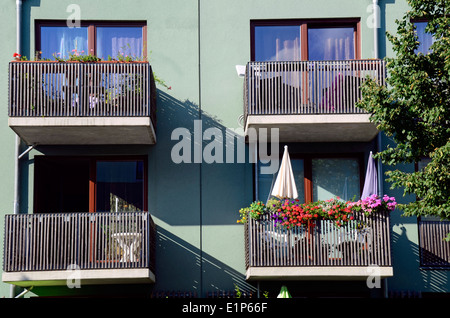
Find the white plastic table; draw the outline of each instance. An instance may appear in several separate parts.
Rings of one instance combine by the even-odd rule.
[[[134,262],[138,260],[138,256],[140,247],[140,241],[141,233],[124,232],[122,233],[115,233],[111,235],[118,243],[124,252],[120,261],[123,262]]]

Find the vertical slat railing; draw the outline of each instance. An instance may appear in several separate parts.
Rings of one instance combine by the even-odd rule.
[[[280,225],[276,226],[270,214],[266,214],[260,220],[256,221],[250,218],[246,225],[246,267],[309,266],[391,266],[389,216],[385,213],[375,213],[369,216],[358,215],[346,226],[337,228],[333,221],[325,220],[311,222],[309,225],[297,226],[287,230]]]
[[[422,267],[443,267],[450,268],[450,242],[445,240],[444,239],[450,231],[450,221],[420,219],[418,224],[419,228],[420,263]]]
[[[246,119],[248,115],[324,114],[343,114],[364,113],[355,105],[361,97],[361,86],[367,77],[374,79],[381,85],[385,85],[385,62],[381,60],[345,60],[341,61],[306,61],[284,62],[251,62],[247,63],[244,90],[244,114]]]
[[[100,116],[151,117],[155,121],[155,116],[156,89],[150,65],[146,63],[121,63],[107,62],[91,63],[51,62],[40,61],[36,62],[9,62],[9,106],[8,113],[10,117],[79,117]]]
[[[5,272],[28,271],[41,271],[64,270],[75,264],[81,269],[154,268],[154,246],[155,226],[150,215],[146,212],[117,212],[115,213],[66,213],[5,215],[5,225],[3,269]]]

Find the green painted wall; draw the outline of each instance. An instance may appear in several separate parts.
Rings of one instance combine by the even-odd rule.
[[[8,96],[8,63],[16,49],[16,44],[15,1],[7,1],[2,5],[1,20],[2,26],[0,29],[0,35],[4,42],[0,51],[0,103],[2,111],[0,111],[0,146],[1,144],[0,158],[0,232],[2,243],[0,246],[0,252],[3,256],[4,213],[12,213],[14,205],[13,201],[14,195],[14,165],[15,135],[8,126],[7,106]],[[8,297],[10,293],[10,285],[0,283],[0,297]]]
[[[248,204],[253,196],[253,169],[251,164],[194,164],[174,164],[171,159],[171,149],[178,141],[170,139],[174,128],[183,127],[193,131],[194,120],[202,119],[203,129],[217,128],[225,134],[225,128],[238,128],[243,105],[243,79],[237,77],[235,65],[245,65],[250,58],[250,19],[326,18],[331,17],[361,17],[362,58],[373,57],[373,31],[366,24],[371,12],[367,10],[372,0],[318,1],[294,0],[267,1],[257,0],[199,0],[131,0],[127,1],[105,0],[25,0],[23,10],[23,54],[32,57],[34,50],[34,20],[39,19],[66,19],[70,13],[65,12],[68,5],[76,2],[80,7],[82,20],[146,20],[148,28],[147,38],[153,71],[171,86],[171,90],[159,87],[158,96],[157,144],[149,147],[39,147],[22,160],[22,172],[21,211],[31,213],[33,198],[33,156],[40,154],[53,155],[148,154],[148,193],[149,209],[158,226],[156,283],[153,289],[162,291],[183,290],[195,291],[200,295],[216,290],[233,290],[235,282],[243,289],[254,289],[244,279],[244,240],[243,227],[236,224],[239,208]],[[432,274],[420,272],[417,265],[417,228],[414,220],[400,218],[397,211],[393,218],[394,278],[389,279],[389,287],[396,289],[434,290]],[[7,114],[4,110],[0,115],[1,170],[0,214],[12,213],[13,201],[14,135],[7,125]],[[3,48],[0,52],[0,102],[6,110],[7,102],[7,65],[15,49],[15,1],[9,0],[3,6],[1,12]],[[394,18],[400,18],[407,8],[404,0],[379,0],[382,16],[380,33],[380,56],[393,54],[383,35],[386,30],[395,30]],[[85,286],[78,290],[48,288],[35,290],[35,294],[92,293],[115,293],[119,289]],[[145,294],[151,292],[152,286],[120,286],[121,292]],[[439,273],[442,288],[449,290],[449,274]],[[0,296],[9,296],[9,285],[0,283]],[[385,185],[386,193],[398,195]]]

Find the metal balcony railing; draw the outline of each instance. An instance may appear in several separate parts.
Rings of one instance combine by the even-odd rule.
[[[450,268],[450,242],[444,240],[444,239],[450,231],[450,221],[428,220],[425,218],[418,221],[419,231],[420,261],[420,265],[424,267],[441,267]]]
[[[338,228],[333,222],[328,220],[314,221],[308,226],[298,226],[289,230],[285,229],[279,225],[275,226],[270,214],[264,215],[262,219],[257,221],[250,219],[246,225],[245,231],[246,267],[268,267],[311,266],[315,267],[336,266],[391,266],[389,220],[388,214],[377,213],[367,217],[363,214],[359,215],[346,226]]]
[[[156,119],[155,115],[156,89],[150,64],[146,62],[134,62],[128,63],[106,62],[87,63],[73,62],[46,62],[42,61],[28,62],[14,62],[9,63],[9,117],[88,117],[92,116],[111,117],[119,117],[150,116],[154,125]]]
[[[145,268],[154,269],[155,226],[149,213],[145,212],[113,212],[109,213],[65,213],[5,215],[3,272],[50,271],[73,269],[100,269]]]
[[[354,105],[361,97],[361,86],[367,75],[383,85],[385,80],[385,62],[381,60],[342,60],[340,61],[306,61],[284,62],[248,62],[246,69],[244,92],[244,114],[246,119],[248,115],[280,115],[303,114],[343,114],[364,113]]]

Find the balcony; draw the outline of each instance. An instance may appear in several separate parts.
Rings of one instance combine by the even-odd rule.
[[[389,216],[385,214],[377,214],[369,217],[359,215],[345,227],[337,228],[332,221],[326,220],[316,221],[308,226],[298,226],[290,230],[275,226],[269,215],[265,215],[262,220],[256,221],[250,218],[245,229],[245,241],[247,280],[275,280],[279,279],[288,280],[365,280],[369,277],[388,277],[393,275],[390,252]]]
[[[443,269],[447,270],[450,269],[450,242],[445,240],[444,239],[450,231],[450,221],[446,220],[442,220],[432,217],[421,217],[418,222],[420,264],[421,268],[436,269]]]
[[[155,226],[149,213],[143,212],[110,212],[106,213],[65,213],[9,215],[5,215],[4,259],[2,281],[24,287],[65,285],[76,280],[80,285],[99,284],[106,284],[153,283],[155,279],[154,270]]]
[[[279,141],[284,142],[363,142],[372,140],[378,133],[375,124],[369,121],[369,115],[354,105],[361,97],[361,85],[368,76],[380,84],[384,84],[385,76],[385,63],[381,60],[346,60],[344,61],[309,61],[287,62],[249,62],[246,68],[244,92],[244,115],[246,136],[250,136],[252,130],[266,129],[270,134],[270,128],[279,128]]]
[[[151,68],[148,62],[119,63],[111,62],[82,63],[76,62],[20,62],[14,61],[9,63],[9,126],[29,145],[51,145],[154,144],[156,140],[156,89]]]

